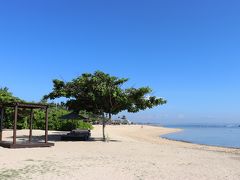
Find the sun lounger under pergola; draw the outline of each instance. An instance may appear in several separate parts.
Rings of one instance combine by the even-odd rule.
[[[55,145],[52,143],[48,143],[48,105],[39,104],[27,103],[21,103],[18,102],[14,103],[0,104],[1,115],[0,128],[0,146],[8,148],[24,148],[43,147],[50,147]],[[18,113],[18,109],[20,108],[25,109],[29,109],[31,110],[29,128],[29,141],[24,143],[17,143],[16,138],[17,140],[17,127]],[[33,109],[41,109],[45,111],[45,142],[32,142],[32,124],[34,112]],[[3,141],[3,129],[4,113],[4,109],[9,107],[14,109],[13,131],[13,138],[12,142],[7,142]]]

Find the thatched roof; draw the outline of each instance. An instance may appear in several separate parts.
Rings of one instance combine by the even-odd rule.
[[[81,115],[75,112],[70,112],[72,113],[69,113],[60,117],[60,119],[65,120],[86,120],[89,118],[83,115]]]

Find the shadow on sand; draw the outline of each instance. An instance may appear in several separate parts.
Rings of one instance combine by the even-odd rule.
[[[62,135],[67,135],[68,132],[64,131],[65,132],[53,132],[53,134],[49,134],[48,136],[48,140],[54,142],[61,142],[59,141],[66,142],[77,142],[75,141],[62,141],[61,138]],[[32,140],[33,144],[35,142],[44,142],[45,138],[44,134],[39,136],[32,136]],[[90,137],[89,140],[80,140],[78,141],[91,142],[104,142],[103,139],[104,138],[96,137]],[[29,140],[29,136],[27,135],[20,135],[18,136],[17,137],[17,142],[28,142]],[[107,139],[106,142],[120,142],[122,141],[111,139]],[[10,136],[8,137],[7,137],[10,142],[13,137],[11,136]]]

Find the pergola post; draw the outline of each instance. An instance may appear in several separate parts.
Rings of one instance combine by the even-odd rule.
[[[31,144],[32,140],[32,127],[34,112],[32,108],[31,111],[29,124],[29,141]]]
[[[45,114],[45,143],[48,143],[48,107],[46,107]]]
[[[3,139],[3,123],[4,113],[4,109],[5,108],[1,107],[1,113],[0,117],[1,115],[0,119],[1,117],[0,124],[0,141],[4,140]]]
[[[17,104],[15,105],[14,116],[13,131],[13,144],[16,144],[16,136],[17,126],[18,112],[18,105]]]

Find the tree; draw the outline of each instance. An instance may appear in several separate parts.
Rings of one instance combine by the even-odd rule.
[[[75,128],[92,129],[92,124],[81,121],[59,120],[64,115],[68,114],[69,112],[66,108],[65,104],[61,102],[57,104],[53,103],[49,103],[48,129],[51,130],[71,130],[71,128]],[[23,109],[19,108],[18,110],[18,114],[17,129],[25,129],[29,128],[29,118],[30,110],[28,109]],[[0,104],[3,104],[17,102],[26,102],[15,96],[10,92],[9,92],[8,88],[4,87],[5,88],[0,88]],[[45,129],[45,113],[41,110],[38,109],[34,110],[34,115],[33,128],[36,129]],[[5,107],[4,110],[4,119],[3,124],[4,128],[12,128],[13,124],[14,115],[14,111],[13,108],[9,108]],[[42,101],[39,103],[47,103],[46,101]]]
[[[111,120],[112,115],[118,114],[122,111],[135,112],[156,106],[161,105],[166,103],[166,100],[152,96],[148,96],[152,91],[149,87],[135,88],[131,88],[125,89],[121,86],[129,80],[125,78],[119,78],[105,73],[101,71],[97,71],[92,74],[88,73],[85,73],[69,82],[64,82],[58,79],[53,80],[53,91],[44,97],[44,99],[53,99],[61,97],[65,97],[68,98],[66,105],[68,108],[76,112],[83,110],[99,115],[102,115],[103,133],[103,138],[105,141],[105,130],[106,120],[105,116],[108,115],[108,119]]]
[[[4,88],[0,88],[0,104],[12,103],[13,102],[18,102],[23,101],[18,98],[14,96],[13,95],[9,90],[7,87],[2,87]],[[11,108],[5,108],[4,111],[4,117],[3,126],[6,128],[11,128],[13,124],[12,120],[13,118],[13,109]],[[20,121],[22,121],[22,118],[20,117]],[[21,116],[22,112],[20,112],[20,114]]]
[[[6,103],[17,102],[23,101],[18,98],[13,96],[14,95],[10,92],[9,91],[7,87],[3,87],[5,88],[0,88],[0,103],[4,103],[2,104]]]

